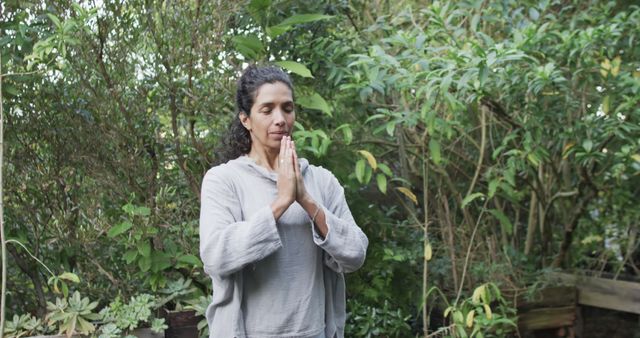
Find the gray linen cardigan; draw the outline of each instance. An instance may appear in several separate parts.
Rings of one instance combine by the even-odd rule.
[[[200,233],[200,254],[206,273],[212,278],[213,300],[206,312],[211,338],[245,337],[245,329],[241,311],[243,283],[242,269],[249,264],[254,264],[283,247],[269,203],[276,198],[276,174],[258,165],[246,155],[210,169],[204,177],[201,194]],[[325,336],[343,338],[346,318],[344,273],[355,271],[364,263],[368,241],[367,237],[356,224],[345,200],[344,190],[332,173],[324,168],[311,165],[304,159],[299,159],[306,189],[324,210],[329,231],[324,239],[317,234],[313,225],[309,220],[313,235],[313,242],[323,250],[325,301]],[[265,201],[264,206],[248,215],[245,205],[257,201]]]

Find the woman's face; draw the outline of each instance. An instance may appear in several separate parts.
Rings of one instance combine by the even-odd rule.
[[[295,113],[292,92],[287,85],[281,82],[266,83],[258,88],[249,116],[243,113],[240,114],[240,118],[244,126],[250,131],[252,142],[251,151],[256,151],[279,152],[281,139],[285,136],[291,134],[295,120]]]

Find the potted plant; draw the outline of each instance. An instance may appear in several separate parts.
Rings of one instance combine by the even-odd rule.
[[[102,321],[102,325],[99,330],[99,338],[135,337],[140,338],[160,338],[164,336],[163,333],[167,326],[163,318],[154,318],[153,311],[156,307],[156,301],[154,297],[148,294],[140,294],[131,298],[128,303],[123,303],[119,296],[106,307],[100,311]],[[148,324],[149,328],[141,328],[140,324]]]
[[[57,298],[55,303],[48,302],[48,312],[43,322],[29,314],[21,315],[15,315],[12,320],[7,322],[3,337],[8,338],[63,338],[91,336],[101,338],[164,338],[164,330],[168,328],[163,318],[155,318],[154,311],[157,307],[156,299],[152,296],[147,294],[142,294],[132,297],[126,304],[117,296],[110,304],[99,312],[94,312],[99,302],[92,302],[86,297],[81,297],[80,293],[76,291],[69,297]],[[57,335],[42,335],[57,331]]]
[[[187,301],[188,305],[184,308],[187,309],[194,310],[196,315],[200,318],[200,320],[197,325],[198,332],[201,338],[205,338],[209,336],[209,330],[207,321],[205,317],[206,311],[208,307],[212,302],[212,298],[211,294],[206,296],[202,295],[196,298],[191,299]]]
[[[181,338],[199,338],[199,324],[203,317],[195,310],[186,306],[188,300],[196,297],[201,291],[192,286],[192,280],[183,278],[178,280],[169,282],[166,288],[160,290],[160,293],[166,295],[159,303],[160,312],[160,316],[165,319],[168,327],[164,334],[166,338],[180,337]]]
[[[14,315],[12,320],[6,322],[6,324],[3,336],[5,338],[19,338],[28,336],[42,331],[42,322],[38,319],[29,314],[25,314],[23,315]]]

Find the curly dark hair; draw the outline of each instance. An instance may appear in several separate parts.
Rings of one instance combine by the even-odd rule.
[[[293,84],[289,76],[280,68],[273,66],[263,66],[251,65],[244,70],[237,83],[236,98],[236,117],[233,118],[227,133],[223,138],[216,152],[216,159],[215,164],[221,164],[245,154],[249,153],[251,146],[251,137],[249,132],[242,124],[239,118],[239,114],[243,112],[249,116],[251,111],[257,91],[263,84],[280,82],[288,86],[293,96]]]

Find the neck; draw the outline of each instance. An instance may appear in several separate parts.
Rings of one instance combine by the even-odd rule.
[[[271,152],[265,149],[258,150],[253,146],[248,154],[248,156],[252,159],[259,165],[264,167],[271,171],[275,171],[278,167],[279,152]]]

